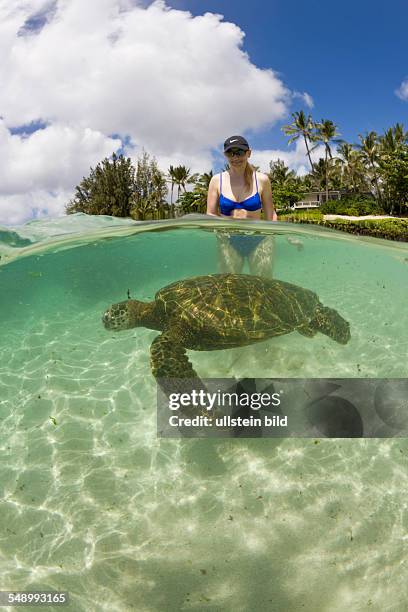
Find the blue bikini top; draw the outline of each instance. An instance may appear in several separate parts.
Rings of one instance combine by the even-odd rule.
[[[244,209],[250,211],[254,211],[258,210],[262,208],[262,203],[258,189],[257,177],[255,171],[256,190],[257,188],[256,194],[253,195],[241,202],[237,202],[226,197],[222,193],[222,171],[220,174],[220,197],[219,199],[220,211],[223,215],[230,216],[233,209]]]

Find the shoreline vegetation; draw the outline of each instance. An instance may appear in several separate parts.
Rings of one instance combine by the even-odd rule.
[[[287,214],[277,217],[282,221],[294,223],[304,223],[318,225],[360,236],[368,236],[390,240],[408,242],[408,218],[386,217],[381,216],[377,217],[373,216],[360,218],[350,217],[351,218],[337,216],[336,218],[326,218],[332,215],[325,215],[318,211],[308,212],[302,211],[297,213]]]
[[[281,128],[292,143],[299,139],[304,142],[310,169],[304,176],[298,176],[279,159],[269,163],[269,176],[278,220],[296,223],[311,223],[359,235],[365,235],[400,241],[408,241],[408,133],[399,122],[380,135],[373,131],[359,136],[360,144],[352,144],[338,138],[337,126],[330,120],[313,121],[311,116],[300,111],[292,114],[292,123]],[[133,166],[131,159],[114,153],[100,162],[76,187],[74,195],[66,207],[67,214],[81,212],[91,215],[107,215],[142,220],[175,218],[191,213],[205,213],[208,187],[213,171],[193,174],[186,166],[170,166],[165,173],[159,168],[155,158],[143,151]],[[294,205],[303,200],[304,195],[316,191],[323,195],[324,203],[317,208],[306,210],[294,210]],[[317,147],[323,148],[324,156],[315,161],[313,154]],[[340,194],[339,200],[330,199],[331,191]]]

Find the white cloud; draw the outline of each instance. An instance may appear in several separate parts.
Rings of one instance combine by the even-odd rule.
[[[112,134],[129,137],[136,147],[133,152],[143,147],[165,165],[183,163],[195,170],[211,167],[211,150],[220,145],[228,134],[261,130],[286,116],[292,95],[273,71],[256,68],[242,48],[244,34],[236,24],[224,22],[222,16],[209,13],[194,18],[189,12],[171,9],[161,1],[146,6],[133,0],[14,0],[0,0],[0,110],[3,121],[0,130],[0,145],[4,167],[0,169],[0,222],[10,222],[10,207],[4,203],[14,197],[12,210],[21,209],[20,220],[30,216],[31,205],[35,208],[44,193],[55,192],[55,205],[46,197],[49,212],[63,211],[62,194],[68,193],[89,168],[119,146]],[[46,128],[26,138],[11,134],[8,129],[39,120],[47,122]],[[36,24],[37,16],[41,17],[38,30],[33,27],[23,36],[26,23]]]
[[[260,171],[269,172],[269,162],[281,159],[290,169],[295,171],[298,176],[301,176],[310,171],[310,164],[307,156],[305,142],[299,139],[296,143],[295,149],[289,150],[253,150],[251,158],[253,164],[260,167]],[[325,153],[324,145],[319,145],[311,154],[312,162],[317,162],[320,157],[324,157]]]
[[[314,101],[311,95],[306,92],[303,93],[299,92],[294,92],[293,94],[293,98],[298,98],[302,100],[303,100],[304,104],[310,109],[314,107]]]
[[[102,156],[110,155],[120,144],[120,140],[107,137],[100,132],[91,129],[58,124],[50,125],[27,136],[13,134],[5,127],[4,122],[0,120],[0,156],[2,160],[0,167],[0,182],[2,194],[20,194],[37,189],[49,191],[56,191],[60,189],[71,189],[82,177],[84,168],[97,164]]]
[[[200,172],[198,173],[209,172],[212,168],[214,164],[213,163],[212,157],[209,151],[203,153],[198,152],[194,154],[188,155],[180,153],[176,155],[169,156],[161,155],[156,156],[159,168],[166,172],[170,165],[176,166],[180,165],[184,165],[190,169],[192,173]]]
[[[408,78],[406,78],[401,84],[399,88],[395,91],[396,95],[401,99],[405,101],[408,101]]]
[[[0,157],[2,161],[0,165],[0,224],[13,224],[20,223],[33,216],[62,213],[65,205],[73,195],[73,187],[81,180],[83,175],[89,173],[89,167],[94,166],[104,157],[111,154],[120,144],[120,140],[111,138],[91,129],[58,124],[50,125],[27,136],[12,134],[0,119]]]
[[[56,192],[48,192],[44,190],[37,189],[23,194],[4,195],[0,193],[0,225],[18,225],[29,219],[51,216],[56,217],[62,215],[66,204],[72,196],[72,191],[68,190],[60,189]]]

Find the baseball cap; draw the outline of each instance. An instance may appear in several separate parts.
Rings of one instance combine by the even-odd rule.
[[[232,136],[226,139],[224,143],[224,152],[228,152],[227,151],[234,148],[244,150],[249,150],[249,145],[247,141],[244,137],[237,135],[236,136]]]

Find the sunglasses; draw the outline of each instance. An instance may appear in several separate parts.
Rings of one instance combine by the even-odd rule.
[[[224,153],[228,157],[234,157],[232,156],[243,157],[246,153],[247,151],[239,149],[232,149]]]

